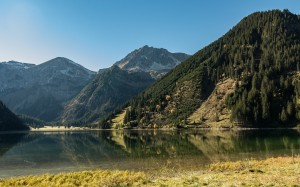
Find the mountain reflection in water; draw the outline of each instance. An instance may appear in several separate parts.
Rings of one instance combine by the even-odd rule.
[[[260,159],[276,156],[291,155],[300,153],[300,139],[299,132],[295,130],[269,130],[216,131],[218,130],[181,131],[145,130],[88,131],[72,132],[37,132],[0,134],[0,178],[14,176],[44,173],[55,173],[65,171],[73,171],[89,169],[118,169],[141,170],[154,170],[166,168],[179,169],[189,169],[197,167],[200,168],[212,162],[227,161],[241,159]]]

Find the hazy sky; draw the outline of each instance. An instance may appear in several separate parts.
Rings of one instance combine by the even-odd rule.
[[[172,52],[183,52],[192,54],[223,35],[244,17],[253,12],[274,9],[289,9],[292,13],[300,14],[300,0],[294,0],[169,0],[0,0],[0,61],[16,60],[18,61],[39,64],[59,56],[68,58],[92,70],[108,67],[132,51],[145,45],[161,48],[165,48]]]

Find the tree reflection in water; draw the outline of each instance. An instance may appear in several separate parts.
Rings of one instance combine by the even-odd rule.
[[[187,131],[137,130],[124,130],[73,132],[34,132],[23,134],[0,134],[0,177],[4,175],[7,176],[10,170],[15,176],[17,170],[22,175],[32,174],[42,172],[53,172],[70,171],[86,169],[120,169],[147,170],[165,168],[185,168],[200,167],[213,162],[242,159],[261,158],[276,156],[298,154],[300,153],[300,139],[299,132],[292,130],[249,130],[237,131],[229,130],[225,131],[209,130]]]

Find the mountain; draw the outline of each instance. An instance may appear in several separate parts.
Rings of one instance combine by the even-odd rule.
[[[275,10],[264,12],[257,12],[248,16],[242,20],[226,34],[198,52],[179,65],[159,81],[154,84],[137,97],[130,101],[123,110],[124,121],[121,125],[144,127],[166,127],[199,126],[228,127],[237,126],[264,127],[292,126],[299,123],[300,117],[300,16],[291,13],[287,10]],[[108,127],[119,113],[114,113],[101,123],[99,127]]]
[[[0,99],[11,109],[15,112],[35,117],[47,121],[53,121],[58,117],[63,109],[64,104],[78,94],[81,89],[95,76],[95,72],[90,71],[78,64],[66,58],[59,57],[38,65],[34,65],[16,62],[12,62],[0,63]]]
[[[162,48],[158,48],[150,47],[146,45],[146,46],[143,47],[133,51],[134,52],[129,53],[126,57],[119,61],[115,63],[119,68],[123,70],[127,70],[129,72],[149,72],[151,76],[155,79],[159,79],[160,78],[180,63],[189,57],[189,55],[182,53],[172,53]]]
[[[100,70],[95,78],[73,99],[65,106],[65,109],[61,117],[61,122],[65,124],[80,125],[94,122],[104,118],[109,114],[117,109],[127,102],[130,99],[138,94],[150,85],[157,79],[165,74],[177,65],[181,60],[186,59],[188,55],[181,53],[171,53],[164,49],[161,49],[145,46],[132,52],[124,58],[114,64],[111,68]]]
[[[0,101],[0,131],[4,131],[21,130],[29,130],[28,126],[24,125],[20,119],[14,114],[4,105],[2,101]]]
[[[66,105],[64,112],[61,118],[63,124],[75,124],[80,125],[90,123],[99,119],[103,116],[106,117],[110,113],[120,107],[131,98],[146,88],[154,82],[154,80],[148,73],[142,72],[134,72],[130,73],[126,71],[122,70],[117,66],[114,66],[101,73],[98,73],[94,80],[87,85],[79,94]]]

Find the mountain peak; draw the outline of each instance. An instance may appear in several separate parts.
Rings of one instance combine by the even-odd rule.
[[[50,60],[44,63],[68,63],[76,65],[80,65],[71,60],[67,58],[63,57],[57,57],[55,58]]]
[[[24,65],[23,63],[13,62],[8,62],[9,65],[2,65],[6,68],[0,68],[0,98],[14,111],[35,117],[41,118],[42,120],[49,121],[54,120],[59,115],[63,108],[63,104],[71,99],[94,77],[96,73],[87,69],[80,65],[64,57],[57,57],[46,62],[29,68],[17,69],[18,66]]]
[[[177,53],[172,53],[167,50],[162,48],[158,48],[150,47],[147,45],[135,50],[127,55],[126,57],[119,61],[115,63],[120,69],[125,70],[131,72],[155,72],[152,74],[154,79],[155,78],[159,78],[167,72],[172,69],[182,61],[186,59],[189,55],[188,55],[181,53],[180,55]]]
[[[51,60],[62,60],[71,61],[71,60],[65,57],[57,57]]]
[[[60,71],[69,71],[74,73],[74,71],[80,71],[85,72],[91,75],[93,75],[96,73],[92,71],[87,69],[81,65],[67,58],[63,57],[57,57],[53,59],[52,59],[37,66],[36,67],[36,68],[40,68],[44,69],[53,68]],[[73,69],[72,71],[70,70]]]
[[[145,49],[152,48],[154,47],[150,47],[147,45],[144,46],[140,49]]]
[[[152,46],[146,45],[138,49],[133,51],[134,52],[135,51],[140,52],[155,51],[159,51],[168,53],[172,53],[170,52],[166,49],[162,48],[156,48]]]

